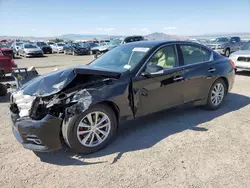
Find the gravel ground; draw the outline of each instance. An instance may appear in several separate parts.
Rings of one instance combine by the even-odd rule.
[[[206,111],[201,108],[187,108],[165,111],[127,124],[119,133],[116,139],[105,149],[92,155],[76,155],[70,151],[62,150],[57,152],[37,154],[23,148],[12,135],[8,109],[8,96],[0,98],[0,120],[1,124],[0,135],[0,187],[108,187],[179,187],[183,188],[216,187],[247,188],[250,183],[250,128],[249,124],[250,120],[249,112],[250,108],[250,90],[249,86],[250,78],[250,73],[242,72],[236,76],[234,88],[228,96],[223,106],[217,111]],[[19,59],[15,60],[19,67],[36,66],[40,74],[51,71],[56,67],[60,68],[89,62],[94,58],[90,56],[66,56],[57,54],[42,58]]]

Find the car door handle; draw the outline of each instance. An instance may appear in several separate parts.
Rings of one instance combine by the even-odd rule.
[[[179,81],[185,79],[183,77],[179,76],[174,78],[173,77],[173,81]]]
[[[212,68],[208,69],[208,73],[209,71],[211,73],[216,71],[216,69],[215,68]]]

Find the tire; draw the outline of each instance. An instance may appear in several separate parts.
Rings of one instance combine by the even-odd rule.
[[[62,134],[66,144],[76,152],[79,153],[87,154],[95,152],[100,150],[107,146],[114,137],[116,133],[117,125],[117,116],[116,118],[114,111],[108,106],[103,104],[99,104],[90,108],[84,112],[71,118],[66,122],[63,123],[62,130]],[[105,130],[107,128],[107,132],[103,131],[103,132],[108,134],[105,136],[100,132],[98,133],[99,137],[100,138],[104,136],[103,141],[99,143],[99,139],[97,139],[97,134],[90,132],[93,131],[97,131],[91,128],[92,126],[87,126],[83,127],[90,133],[85,133],[79,136],[78,135],[79,131],[87,131],[85,130],[80,130],[80,128],[84,128],[78,125],[82,122],[82,124],[86,125],[86,118],[88,119],[86,116],[92,113],[97,114],[95,112],[102,114],[104,114],[107,116],[98,116],[99,120],[100,121],[104,117],[108,117],[103,123],[109,125],[109,127],[110,128],[104,127]],[[93,136],[91,135],[95,135],[92,143],[97,143],[91,146],[87,146],[87,141],[89,145],[90,144]],[[81,144],[80,139],[83,143],[84,139],[86,139],[85,144]],[[95,115],[92,116],[94,120],[95,119]],[[110,124],[106,123],[110,121]],[[103,126],[102,124],[100,125]]]
[[[225,52],[225,56],[228,57],[230,56],[230,49],[228,47]]]
[[[207,102],[205,106],[206,109],[211,110],[216,110],[222,105],[227,94],[227,87],[224,80],[223,79],[219,79],[215,81],[211,87],[207,98]],[[220,101],[218,104],[215,104],[215,100],[213,98],[215,97],[213,97],[216,87],[218,88],[218,86],[222,87],[223,89],[224,90],[220,92],[219,96],[220,96],[223,98],[219,100],[220,99],[216,98]]]
[[[7,93],[7,87],[4,85],[0,83],[0,96],[5,96]]]

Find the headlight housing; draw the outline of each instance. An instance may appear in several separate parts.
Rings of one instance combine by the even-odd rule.
[[[219,45],[215,48],[219,49],[223,49],[225,47],[223,45]]]

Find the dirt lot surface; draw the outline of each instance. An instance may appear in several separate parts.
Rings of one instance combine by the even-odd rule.
[[[0,98],[0,120],[1,124],[0,135],[0,187],[98,187],[133,187],[162,187],[167,188],[172,187],[189,188],[212,187],[216,188],[220,187],[245,188],[250,186],[250,105],[250,73],[244,72],[236,76],[234,88],[228,96],[223,106],[217,111],[206,111],[201,108],[178,109],[159,113],[127,125],[125,129],[121,130],[114,142],[102,151],[87,156],[75,154],[66,150],[50,153],[35,154],[31,151],[25,149],[17,142],[12,134],[8,108],[8,97]],[[94,58],[90,56],[77,56],[52,55],[42,58],[19,59],[15,60],[19,67],[36,66],[40,74],[51,71],[57,67],[60,68],[89,62]]]

